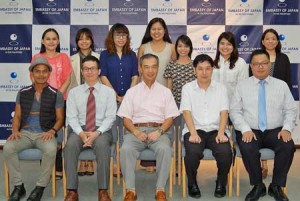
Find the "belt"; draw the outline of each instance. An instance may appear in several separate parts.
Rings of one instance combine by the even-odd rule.
[[[133,125],[136,127],[159,127],[163,124],[161,123],[152,122],[149,122],[145,123],[137,123]]]

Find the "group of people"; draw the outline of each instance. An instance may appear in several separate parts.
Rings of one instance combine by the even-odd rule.
[[[290,91],[290,63],[288,57],[282,53],[278,33],[273,29],[266,29],[261,40],[261,49],[253,52],[250,59],[250,68],[239,55],[234,34],[224,31],[218,38],[216,55],[214,60],[206,54],[201,54],[192,59],[193,44],[187,35],[180,35],[173,46],[166,24],[162,18],[153,18],[148,25],[137,55],[130,48],[130,34],[126,25],[118,23],[112,26],[105,40],[105,49],[100,55],[94,52],[94,41],[92,32],[86,28],[80,29],[76,34],[77,53],[70,58],[64,53],[60,53],[59,36],[55,29],[47,29],[42,36],[41,52],[33,57],[32,62],[29,68],[32,85],[21,89],[17,96],[12,132],[4,147],[4,157],[13,179],[14,189],[10,196],[9,201],[17,201],[26,194],[20,171],[18,152],[31,147],[38,147],[43,153],[41,167],[42,171],[34,189],[26,200],[33,201],[40,200],[49,181],[52,167],[57,159],[57,171],[62,171],[58,160],[61,156],[61,149],[57,149],[56,134],[65,124],[68,128],[68,135],[64,150],[65,168],[68,192],[65,201],[79,201],[78,186],[78,175],[93,174],[93,161],[82,161],[78,172],[78,156],[83,149],[93,149],[96,156],[97,169],[98,195],[99,201],[111,200],[107,192],[109,179],[111,147],[113,142],[112,129],[114,124],[127,130],[119,129],[121,145],[120,153],[121,169],[126,185],[125,201],[137,200],[135,185],[135,165],[141,151],[148,148],[154,151],[156,158],[157,185],[154,198],[159,201],[167,200],[165,192],[172,156],[172,132],[170,128],[174,125],[175,131],[179,133],[180,117],[181,112],[185,122],[182,132],[183,143],[186,150],[185,163],[188,180],[188,192],[191,197],[200,198],[201,193],[196,180],[197,170],[205,148],[211,149],[216,160],[218,169],[214,196],[220,198],[226,195],[227,176],[233,159],[228,125],[233,126],[245,166],[249,174],[250,182],[254,187],[246,197],[245,201],[254,201],[267,194],[263,179],[267,171],[266,161],[261,163],[259,149],[265,147],[275,150],[273,178],[268,190],[269,194],[277,200],[289,200],[282,190],[286,184],[287,174],[292,162],[295,149],[291,134],[295,125],[297,109]]]

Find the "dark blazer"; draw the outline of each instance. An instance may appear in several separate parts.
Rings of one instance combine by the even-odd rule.
[[[291,90],[291,68],[289,59],[287,55],[283,53],[277,53],[274,67],[273,77],[277,78],[284,81],[288,84],[288,85]]]
[[[286,82],[290,89],[291,89],[291,68],[289,59],[287,55],[283,53],[276,53],[276,56],[274,68],[273,77],[277,78]],[[251,76],[253,75],[252,72],[251,68],[249,66],[249,75]]]

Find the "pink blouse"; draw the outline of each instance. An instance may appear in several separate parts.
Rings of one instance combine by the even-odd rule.
[[[53,57],[49,57],[46,55],[42,53],[37,53],[39,54],[35,54],[32,59],[33,60],[37,57],[41,56],[47,59],[49,63],[52,67],[52,71],[49,78],[48,83],[59,90],[63,84],[68,78],[71,74],[72,72],[72,68],[70,58],[64,53],[60,53]],[[63,95],[64,95],[64,99],[66,100],[67,95],[66,91]]]

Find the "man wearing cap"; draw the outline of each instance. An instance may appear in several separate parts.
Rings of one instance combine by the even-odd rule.
[[[135,189],[135,167],[136,161],[140,154],[144,149],[148,148],[155,152],[156,160],[156,168],[158,177],[156,187],[156,192],[155,197],[157,201],[166,201],[165,188],[169,173],[172,153],[171,141],[168,135],[169,131],[168,131],[173,122],[173,119],[179,115],[177,107],[171,91],[157,82],[156,78],[158,71],[159,61],[157,56],[150,54],[145,54],[140,58],[141,70],[143,81],[137,85],[129,89],[126,94],[118,111],[117,115],[123,118],[124,125],[127,130],[124,138],[124,142],[120,151],[122,174],[123,173],[125,179],[127,192],[124,201],[132,201],[137,200],[137,195]]]
[[[27,199],[29,201],[40,201],[44,190],[49,182],[51,173],[55,160],[57,145],[55,137],[56,132],[63,126],[64,118],[64,102],[62,94],[56,89],[48,85],[47,81],[50,75],[52,68],[46,59],[38,56],[32,63],[29,68],[31,76],[34,80],[33,84],[22,89],[17,93],[15,112],[12,125],[12,133],[8,138],[3,150],[4,158],[15,187],[9,198],[9,201],[19,201],[26,193],[20,171],[21,168],[19,163],[18,152],[30,148],[39,148],[43,154],[41,165],[41,171],[36,186]]]

